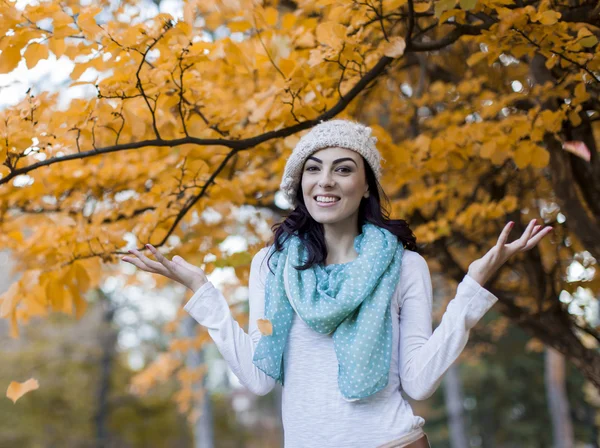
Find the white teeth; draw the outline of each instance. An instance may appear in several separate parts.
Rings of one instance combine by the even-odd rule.
[[[340,200],[338,199],[329,197],[317,196],[316,198],[317,202],[336,202]]]

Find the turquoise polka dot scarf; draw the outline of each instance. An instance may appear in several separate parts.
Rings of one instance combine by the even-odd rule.
[[[294,312],[312,329],[323,334],[333,333],[333,343],[339,366],[338,373],[338,386],[343,397],[348,401],[355,401],[376,393],[387,385],[392,351],[392,324],[390,308],[391,300],[399,279],[401,263],[404,248],[395,235],[385,229],[368,222],[362,226],[362,233],[355,237],[353,245],[359,257],[348,263],[327,265],[318,264],[302,272],[293,267],[305,264],[307,253],[299,236],[293,235],[284,242],[282,250],[274,253],[270,261],[274,274],[269,271],[266,284],[264,318],[272,322],[272,335],[262,335],[256,348],[252,362],[261,370],[284,385],[283,356]],[[292,303],[288,299],[284,286],[284,270],[287,260],[288,266],[287,273]]]

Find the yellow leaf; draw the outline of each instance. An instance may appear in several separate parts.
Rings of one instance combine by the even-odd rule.
[[[279,61],[279,67],[280,69],[283,73],[286,78],[289,78],[292,74],[296,68],[296,64],[294,60],[292,59],[283,59]]]
[[[582,46],[587,48],[595,46],[598,42],[596,36],[592,35],[583,38],[579,40],[579,42]]]
[[[80,291],[85,293],[89,289],[90,285],[90,278],[87,272],[81,263],[75,262],[73,264],[74,278]]]
[[[436,18],[440,19],[443,13],[453,8],[454,8],[455,4],[456,4],[456,0],[438,0],[435,4],[434,10],[434,14]]]
[[[270,335],[272,335],[272,323],[267,319],[258,319],[257,322],[257,326],[261,334],[269,336]]]
[[[532,154],[529,145],[521,144],[517,149],[513,157],[515,163],[519,169],[523,169],[531,163]]]
[[[47,59],[49,54],[48,48],[46,45],[38,43],[29,44],[24,54],[24,57],[26,61],[27,68],[31,69],[36,66],[38,62],[42,59]]]
[[[6,394],[7,397],[13,401],[14,403],[25,394],[31,391],[39,388],[39,382],[35,379],[31,378],[23,383],[12,381],[9,385]]]
[[[65,298],[67,294],[62,277],[58,278],[53,276],[48,279],[46,286],[46,294],[48,302],[52,306],[53,310],[63,310],[64,308]]]
[[[322,44],[326,45],[332,48],[337,48],[341,46],[345,37],[346,33],[346,28],[342,25],[336,22],[330,21],[321,23],[317,26],[316,31],[317,40]]]
[[[406,0],[393,0],[389,1],[385,1],[383,6],[385,11],[394,11],[408,3],[408,1]]]
[[[579,82],[581,83],[577,84],[574,90],[574,94],[575,98],[571,101],[573,105],[577,105],[582,103],[586,101],[590,98],[590,94],[587,92],[585,83],[583,82]]]
[[[48,46],[50,51],[55,55],[57,59],[64,54],[66,46],[64,39],[60,38],[50,38],[48,41]]]
[[[399,36],[393,36],[391,40],[384,45],[384,55],[391,58],[395,58],[399,57],[403,55],[405,50],[406,44],[403,38]]]
[[[552,10],[548,10],[541,13],[537,15],[537,17],[540,23],[544,25],[552,25],[556,23],[561,16],[561,14],[557,12]]]
[[[443,12],[439,18],[439,23],[443,23],[447,22],[450,18],[453,18],[455,22],[460,22],[465,20],[466,11],[459,9],[450,9],[448,10]]]
[[[448,159],[446,158],[434,158],[430,160],[429,160],[427,164],[427,165],[432,171],[437,172],[443,172],[447,170],[448,168]]]
[[[249,21],[245,20],[235,20],[237,21],[232,21],[228,23],[228,27],[231,31],[232,32],[244,32],[252,28],[252,24]]]
[[[6,235],[8,238],[18,242],[23,242],[24,240],[23,235],[20,230],[16,230],[11,232],[10,232]]]
[[[490,159],[495,151],[496,151],[496,142],[493,140],[487,140],[482,146],[480,150],[480,156],[487,159]]]
[[[80,13],[77,19],[77,23],[80,28],[87,34],[94,35],[101,30],[96,21],[95,16],[102,11],[102,8],[95,6],[86,9]]]
[[[560,58],[553,54],[551,57],[547,58],[545,64],[546,68],[550,70],[551,69],[560,61]]]
[[[549,153],[546,149],[536,145],[531,158],[531,166],[538,168],[543,168],[547,166],[549,162],[550,158]]]
[[[272,108],[275,96],[270,96],[263,101],[258,107],[251,107],[252,112],[249,118],[250,122],[256,123],[262,120]]]
[[[16,68],[21,58],[20,51],[22,47],[13,45],[9,45],[5,47],[0,55],[0,74],[4,74],[10,72]]]
[[[598,41],[595,35],[591,33],[591,31],[584,27],[579,29],[577,36],[578,43],[584,47],[588,48],[594,46]]]
[[[477,0],[461,0],[459,1],[461,9],[465,10],[469,10],[473,9],[476,5],[477,4]]]
[[[187,167],[195,178],[198,177],[202,176],[204,174],[208,173],[209,169],[208,165],[205,161],[200,159],[196,159],[189,163]]]
[[[278,18],[278,10],[272,7],[268,7],[265,11],[264,18],[268,26],[275,26],[277,22]]]
[[[568,117],[572,125],[576,127],[582,124],[582,120],[577,110],[572,110],[568,113]]]
[[[283,17],[282,22],[282,28],[285,30],[291,30],[294,26],[296,22],[296,17],[294,14],[290,13],[286,13]]]
[[[76,64],[70,75],[71,79],[75,80],[79,79],[82,74],[89,68],[89,63],[85,62],[87,63],[84,63]]]
[[[429,2],[422,2],[420,3],[415,3],[414,6],[414,12],[417,13],[422,13],[426,12],[430,9],[431,5],[431,3]]]
[[[468,66],[472,66],[476,64],[482,60],[487,57],[488,53],[480,52],[470,55],[466,62]]]

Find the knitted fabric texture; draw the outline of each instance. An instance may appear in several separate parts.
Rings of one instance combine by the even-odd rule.
[[[297,204],[295,199],[301,177],[302,169],[307,158],[316,151],[329,147],[341,147],[352,150],[362,155],[373,171],[378,181],[381,177],[381,164],[382,158],[376,147],[377,138],[371,135],[371,128],[351,120],[337,119],[318,124],[302,137],[287,160],[280,188],[287,200],[294,208]]]
[[[351,262],[324,266],[317,264],[306,270],[294,269],[306,262],[307,255],[304,243],[295,234],[285,241],[282,251],[273,253],[271,261],[274,266],[274,273],[269,272],[266,283],[264,317],[272,323],[271,335],[262,335],[257,345],[252,362],[261,370],[284,385],[283,356],[292,323],[294,312],[313,330],[322,334],[333,333],[332,338],[339,366],[338,373],[338,384],[342,397],[347,401],[356,401],[376,393],[387,386],[392,352],[392,320],[390,308],[392,297],[398,283],[404,248],[395,235],[385,229],[370,223],[364,223],[362,233],[355,237],[353,245],[359,256]],[[286,262],[290,297],[286,295],[284,278]]]

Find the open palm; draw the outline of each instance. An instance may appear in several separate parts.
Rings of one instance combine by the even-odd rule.
[[[514,225],[511,221],[505,226],[500,235],[495,246],[490,249],[483,257],[472,262],[467,273],[482,285],[511,257],[518,252],[523,252],[531,249],[537,245],[541,240],[553,230],[552,226],[547,226],[541,230],[542,225],[536,225],[536,219],[532,219],[520,238],[508,244],[506,242],[508,236]]]
[[[202,269],[189,263],[179,256],[175,256],[172,260],[168,260],[155,248],[149,244],[145,245],[152,253],[156,257],[157,261],[152,260],[136,249],[129,250],[130,253],[136,256],[136,258],[126,256],[122,258],[123,261],[128,262],[145,271],[162,275],[179,283],[189,288],[194,292],[209,280]]]

